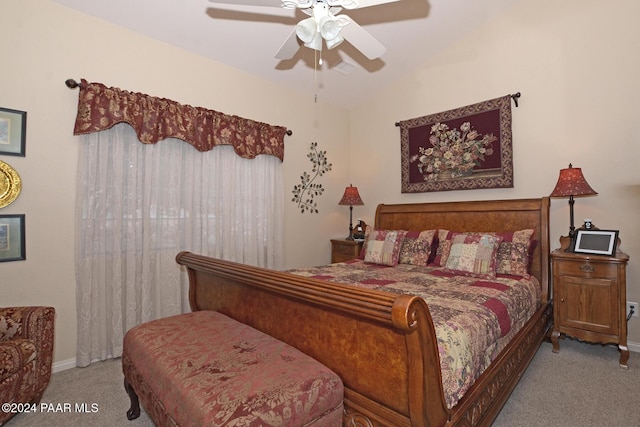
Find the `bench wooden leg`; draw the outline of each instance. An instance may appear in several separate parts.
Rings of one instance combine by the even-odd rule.
[[[138,396],[126,379],[124,381],[124,387],[130,399],[131,405],[127,413],[127,419],[132,420],[137,419],[140,415],[140,408]]]

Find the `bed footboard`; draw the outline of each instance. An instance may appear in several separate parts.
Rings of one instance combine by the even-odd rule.
[[[426,304],[421,298],[405,295],[397,295],[322,281],[211,258],[182,251],[176,258],[177,262],[187,268],[190,284],[189,298],[192,310],[215,310],[266,333],[299,349],[324,364],[340,376],[345,386],[345,425],[362,426],[444,426],[450,418],[443,396],[437,345],[433,323]]]

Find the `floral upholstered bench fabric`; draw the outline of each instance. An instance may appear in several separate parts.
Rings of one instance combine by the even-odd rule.
[[[304,353],[268,335],[215,311],[200,311],[156,320],[133,328],[125,335],[122,361],[126,387],[133,405],[127,414],[130,420],[139,416],[138,398],[149,415],[158,426],[338,426],[342,424],[343,402],[343,384],[337,374]]]

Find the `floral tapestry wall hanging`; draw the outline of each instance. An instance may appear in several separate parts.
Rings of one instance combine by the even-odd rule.
[[[315,197],[323,194],[324,190],[322,184],[315,182],[316,178],[331,170],[332,164],[327,162],[326,151],[317,150],[317,142],[311,142],[310,151],[307,156],[313,165],[311,175],[305,171],[300,177],[301,183],[294,186],[292,192],[294,196],[291,200],[296,204],[303,214],[306,210],[310,213],[318,213],[317,204]]]
[[[504,188],[513,187],[513,173],[511,119],[511,94],[506,96],[447,111],[403,121],[397,124],[401,131],[401,159],[402,193],[491,188]]]

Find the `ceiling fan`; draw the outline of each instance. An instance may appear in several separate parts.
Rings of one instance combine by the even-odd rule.
[[[276,59],[284,60],[292,58],[299,48],[298,39],[307,47],[318,51],[322,50],[323,42],[330,50],[346,40],[370,59],[376,59],[383,55],[386,49],[379,41],[347,15],[338,15],[343,9],[352,9],[361,8],[399,1],[400,0],[210,0],[210,2],[219,4],[279,7],[290,9],[299,9],[310,17],[299,22],[277,52],[275,56]]]

